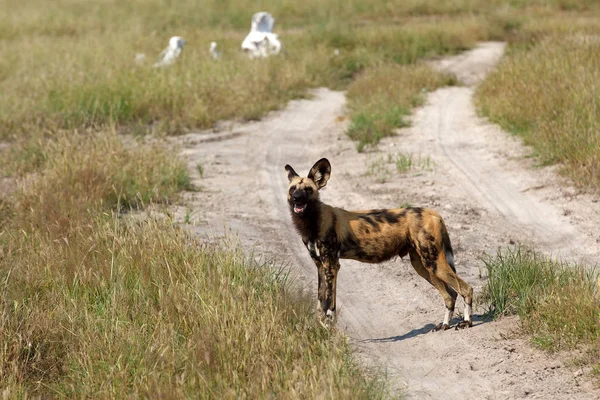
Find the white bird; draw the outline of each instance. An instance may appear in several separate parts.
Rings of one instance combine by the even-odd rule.
[[[277,54],[280,52],[282,45],[277,35],[272,32],[276,20],[267,12],[258,12],[253,15],[251,22],[251,30],[242,43],[241,48],[245,52],[252,58],[258,57],[263,58],[273,54]]]
[[[172,36],[169,41],[169,45],[163,50],[159,56],[160,60],[154,64],[154,67],[161,67],[169,65],[173,63],[179,56],[185,43],[184,39],[178,36]]]
[[[209,50],[213,58],[216,60],[220,59],[222,54],[221,52],[217,51],[217,43],[213,41],[210,45],[210,49]]]
[[[253,15],[251,22],[251,31],[265,32],[272,33],[275,22],[275,20],[271,14],[267,12],[261,11],[263,12],[258,12]]]

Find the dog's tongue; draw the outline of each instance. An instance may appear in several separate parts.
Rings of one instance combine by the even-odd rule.
[[[306,207],[306,205],[302,205],[302,206],[295,205],[294,207],[294,211],[297,213],[301,213]]]

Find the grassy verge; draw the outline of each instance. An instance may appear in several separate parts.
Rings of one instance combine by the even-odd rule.
[[[403,66],[397,65],[385,64],[379,67],[371,69],[360,76],[349,86],[347,94],[351,120],[348,135],[353,139],[358,141],[357,146],[358,151],[362,151],[366,145],[378,143],[383,137],[393,135],[395,129],[408,124],[407,118],[412,108],[421,104],[424,100],[424,93],[442,86],[454,83],[454,77],[436,72],[425,64]]]
[[[597,273],[584,267],[551,260],[534,252],[517,249],[500,251],[496,257],[490,257],[484,261],[488,271],[488,281],[483,291],[483,299],[488,302],[495,317],[512,314],[518,314],[524,331],[530,335],[534,344],[546,350],[552,351],[582,348],[588,351],[589,355],[584,361],[600,371],[600,304],[598,293]]]
[[[3,297],[0,321],[3,342],[0,372],[4,392],[14,397],[139,397],[143,396],[185,398],[201,395],[206,398],[269,397],[315,398],[321,395],[329,397],[376,398],[381,396],[381,386],[365,378],[349,355],[349,349],[342,337],[317,325],[312,314],[312,301],[293,299],[276,270],[251,262],[231,247],[206,248],[196,239],[166,223],[146,221],[128,225],[120,223],[118,217],[107,215],[88,220],[90,231],[84,227],[67,241],[48,241],[37,233],[4,232],[2,240],[6,253],[0,267]],[[30,266],[45,265],[41,269]]]
[[[356,141],[358,151],[363,151],[366,145],[375,145],[384,137],[394,135],[395,129],[409,125],[408,117],[413,108],[422,104],[426,92],[443,86],[456,84],[455,77],[435,71],[420,61],[428,57],[451,54],[473,47],[477,41],[502,36],[507,22],[502,18],[490,15],[463,15],[459,13],[454,17],[430,21],[414,22],[405,27],[376,28],[369,44],[366,48],[377,48],[384,55],[377,63],[372,63],[348,85],[347,91],[348,107],[351,121],[347,134]],[[388,48],[382,48],[387,42]]]
[[[600,76],[600,26],[595,19],[572,16],[565,19],[549,18],[543,21],[529,22],[523,25],[520,36],[514,37],[506,58],[500,65],[482,84],[476,92],[476,102],[481,113],[507,130],[518,135],[533,148],[540,161],[545,164],[561,163],[562,171],[576,184],[583,187],[600,188],[600,139],[597,133],[600,128],[600,108],[596,105],[600,92],[596,84]]]
[[[380,382],[366,378],[351,357],[346,342],[337,332],[323,329],[312,315],[314,303],[292,293],[281,270],[254,262],[232,244],[210,247],[164,218],[132,216],[119,213],[151,202],[169,201],[190,182],[183,164],[163,145],[124,143],[112,132],[80,135],[76,133],[28,144],[35,152],[14,152],[3,167],[17,170],[18,188],[8,197],[0,198],[0,364],[0,379],[4,397],[103,397],[238,398],[292,397],[377,398],[384,394]]]

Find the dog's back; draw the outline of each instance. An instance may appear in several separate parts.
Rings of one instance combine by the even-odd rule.
[[[439,246],[434,251],[443,251],[447,254],[452,254],[447,231],[440,215],[433,210],[421,208],[382,209],[358,211],[346,211],[342,209],[331,207],[331,211],[335,216],[336,231],[340,245],[340,258],[351,259],[371,263],[378,263],[398,256],[402,257],[408,254],[410,248],[429,248]]]

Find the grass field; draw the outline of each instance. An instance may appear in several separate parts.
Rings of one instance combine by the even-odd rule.
[[[595,106],[596,58],[596,2],[581,0],[492,0],[296,1],[208,1],[133,0],[128,2],[59,0],[53,2],[5,0],[0,10],[0,173],[0,221],[0,286],[2,291],[0,385],[5,397],[193,397],[202,392],[206,398],[378,398],[386,395],[383,383],[358,368],[342,335],[316,324],[311,309],[276,266],[257,263],[233,244],[207,246],[166,219],[143,211],[146,206],[176,202],[179,190],[194,190],[184,163],[161,137],[210,126],[223,119],[256,119],[319,86],[348,90],[350,133],[360,150],[408,123],[409,111],[424,100],[422,92],[457,82],[451,77],[435,73],[421,62],[429,57],[460,52],[480,40],[506,39],[512,42],[509,59],[478,93],[481,109],[494,120],[532,136],[541,131],[549,153],[539,150],[545,161],[569,162],[558,156],[561,145],[578,157],[574,168],[583,178],[597,176],[594,134],[598,110]],[[239,45],[249,29],[251,15],[262,8],[274,14],[285,51],[280,57],[250,61],[239,53]],[[161,70],[150,67],[172,34],[185,37],[187,43],[177,64]],[[209,58],[208,45],[215,40],[225,55],[218,62]],[[563,347],[593,337],[586,328],[584,337],[555,342]],[[547,332],[562,332],[560,322],[545,322]],[[397,160],[399,171],[412,167],[404,159]],[[136,52],[147,55],[143,64],[135,63]],[[525,96],[531,104],[510,107]],[[567,142],[561,134],[568,131],[575,141]],[[550,79],[561,84],[541,86]]]
[[[368,68],[349,85],[347,94],[351,119],[348,135],[357,141],[357,150],[362,151],[366,145],[376,144],[382,137],[393,135],[396,129],[410,124],[408,117],[412,109],[423,101],[423,93],[441,86],[460,83],[429,69],[420,62],[424,58],[471,48],[476,41],[489,40],[505,40],[510,43],[509,57],[515,60],[504,64],[490,77],[478,92],[479,105],[483,113],[506,128],[523,132],[524,124],[535,125],[541,120],[548,121],[552,119],[551,110],[562,107],[560,103],[551,103],[556,96],[570,100],[569,109],[578,109],[587,101],[581,114],[560,125],[556,124],[555,132],[536,133],[525,137],[538,136],[538,147],[553,146],[549,151],[540,150],[546,161],[574,159],[577,165],[570,168],[572,177],[584,182],[594,174],[598,175],[594,129],[593,122],[584,122],[583,126],[576,123],[598,119],[591,98],[597,95],[588,83],[596,78],[597,61],[585,54],[597,53],[598,40],[593,38],[600,33],[600,25],[594,17],[600,15],[598,4],[588,1],[522,1],[518,2],[494,2],[486,5],[471,3],[473,8],[458,7],[451,12],[452,17],[430,20],[426,24],[413,23],[408,31],[415,33],[418,39],[406,41],[422,43],[422,51],[411,52],[412,47],[403,53],[412,55],[401,59],[393,57]],[[411,10],[412,15],[419,12],[435,14],[435,5],[423,5]],[[565,84],[551,89],[546,80],[558,80]],[[542,48],[551,49],[555,56],[544,55]],[[548,113],[544,114],[537,103],[544,103]],[[564,135],[574,129],[578,131],[576,135]],[[583,73],[576,77],[575,66]],[[406,39],[410,34],[403,33],[398,35]],[[542,42],[539,50],[531,50]],[[561,62],[560,58],[568,58],[569,62]],[[568,86],[571,92],[566,93],[563,88]],[[600,177],[596,176],[593,181],[600,182]],[[524,106],[522,100],[532,102]],[[573,147],[579,147],[573,156]],[[404,40],[397,40],[401,47]],[[545,91],[553,91],[554,97]]]
[[[222,119],[241,118],[252,119],[281,106],[291,98],[303,96],[307,88],[324,85],[342,89],[362,70],[384,63],[412,64],[423,57],[456,52],[472,46],[476,40],[502,35],[502,17],[482,15],[493,3],[469,0],[455,1],[449,6],[433,0],[366,4],[357,0],[328,2],[326,6],[315,0],[300,3],[288,1],[263,1],[259,6],[271,11],[277,18],[276,30],[284,41],[285,55],[267,60],[251,61],[240,54],[239,45],[249,29],[250,17],[258,5],[248,1],[237,2],[234,8],[217,1],[204,3],[200,11],[197,3],[189,0],[178,2],[176,7],[170,7],[168,2],[141,0],[124,3],[106,0],[89,5],[86,1],[58,0],[50,10],[42,1],[19,2],[10,0],[0,11],[0,51],[5,55],[0,62],[0,138],[18,137],[38,129],[51,130],[66,128],[118,126],[141,132],[176,133],[195,128],[205,128]],[[151,66],[171,35],[183,36],[187,42],[180,60],[172,69],[155,70]],[[208,46],[213,40],[218,42],[225,56],[217,63],[209,57]],[[146,61],[140,66],[133,61],[137,53],[146,53]]]

